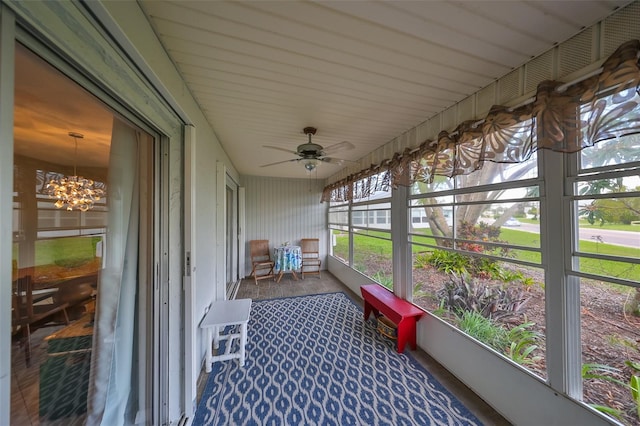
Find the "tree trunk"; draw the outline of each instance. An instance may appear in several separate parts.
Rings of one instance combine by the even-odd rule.
[[[636,288],[635,291],[634,297],[624,305],[624,311],[629,314],[636,316],[640,316],[640,288]]]

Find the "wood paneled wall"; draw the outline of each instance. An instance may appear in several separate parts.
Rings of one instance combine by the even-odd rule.
[[[325,270],[328,245],[327,212],[328,204],[320,202],[324,181],[311,178],[302,179],[275,178],[252,176],[241,176],[242,185],[245,189],[245,201],[246,205],[245,218],[245,240],[247,275],[250,271],[250,263],[248,242],[253,239],[268,239],[272,248],[280,245],[287,241],[292,245],[299,245],[300,238],[319,238],[322,263]]]

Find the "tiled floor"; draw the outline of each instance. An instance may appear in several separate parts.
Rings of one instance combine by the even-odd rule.
[[[257,286],[253,280],[244,279],[240,284],[235,298],[249,298],[256,300],[297,296],[341,291],[347,294],[357,303],[362,304],[360,296],[355,294],[331,274],[323,270],[320,278],[316,275],[308,276],[303,280],[295,280],[291,275],[286,274],[279,283],[269,280],[261,280]],[[423,351],[418,350],[411,352],[413,356],[444,386],[450,391],[486,425],[494,425],[501,426],[511,424],[506,420],[450,373]],[[206,382],[207,374],[203,372],[200,377],[198,388],[198,402],[200,399],[202,390]]]

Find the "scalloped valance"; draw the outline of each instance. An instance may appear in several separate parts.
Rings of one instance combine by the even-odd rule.
[[[604,140],[640,132],[640,40],[631,40],[621,45],[604,63],[601,72],[572,85],[556,81],[544,81],[539,84],[532,102],[518,107],[494,106],[483,120],[462,121],[453,132],[441,131],[436,140],[426,140],[413,150],[408,148],[402,153],[396,153],[393,157],[325,187],[321,201],[342,201],[365,198],[375,192],[400,185],[408,186],[417,181],[430,182],[435,175],[451,177],[470,173],[481,168],[484,162],[514,163],[526,161],[536,150],[545,149],[561,152],[576,152]]]

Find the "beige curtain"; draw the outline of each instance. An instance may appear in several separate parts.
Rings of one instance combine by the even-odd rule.
[[[139,227],[138,158],[140,133],[115,117],[113,124],[109,168],[108,191],[108,222],[105,243],[105,266],[102,272],[98,290],[89,388],[87,425],[126,425],[135,423],[135,412],[138,408],[135,398],[135,380],[138,372],[134,371],[136,311],[138,284],[138,251]]]
[[[526,161],[536,150],[545,149],[561,152],[576,152],[604,140],[640,132],[640,40],[631,40],[621,45],[604,63],[600,73],[570,86],[558,81],[544,81],[539,84],[532,102],[514,109],[503,106],[494,106],[483,120],[461,122],[453,132],[441,131],[436,140],[426,140],[416,149],[397,154],[391,159],[334,183],[324,188],[322,201],[344,201],[366,197],[376,191],[400,185],[408,186],[417,181],[429,182],[437,175],[450,177],[463,174],[468,174],[480,169],[485,161],[512,163]]]

